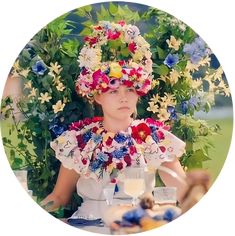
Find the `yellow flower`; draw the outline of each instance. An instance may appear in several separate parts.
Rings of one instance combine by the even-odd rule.
[[[165,121],[169,119],[170,118],[170,114],[168,113],[166,109],[161,108],[160,110],[159,108],[159,112],[158,117],[160,121]]]
[[[24,89],[31,89],[32,87],[32,83],[33,82],[29,81],[24,85]]]
[[[64,87],[63,83],[59,82],[59,83],[56,87],[58,91],[63,91],[65,89],[65,85]]]
[[[157,93],[156,95],[152,95],[154,96],[149,100],[152,101],[153,103],[157,103],[159,101],[160,97]]]
[[[180,73],[178,71],[173,69],[170,73],[170,77],[169,77],[171,85],[173,85],[177,83],[179,78],[180,78]]]
[[[53,75],[54,79],[53,77],[53,83],[54,85],[58,85],[60,82],[60,80],[61,76],[57,76]]]
[[[157,80],[152,80],[151,87],[152,89],[156,87],[158,84],[159,86],[159,81]]]
[[[26,78],[27,77],[29,72],[30,72],[30,69],[28,68],[26,69],[25,69],[19,72],[20,75]]]
[[[119,79],[122,78],[122,67],[117,63],[114,62],[110,64],[110,71],[109,76],[112,77]]]
[[[13,69],[17,71],[18,70],[20,70],[19,60],[16,60],[13,66]]]
[[[42,94],[44,93],[40,93],[40,96],[42,96],[37,99],[42,101],[40,102],[43,104],[45,102],[49,102],[50,98],[51,99],[53,98],[51,96],[47,96],[49,95],[47,91],[46,93]]]
[[[202,80],[200,79],[195,79],[197,80],[192,80],[191,83],[191,87],[194,89],[198,89],[202,84]]]
[[[59,112],[59,111],[63,111],[63,110],[65,106],[66,105],[62,103],[60,99],[56,104],[52,106],[55,114]]]
[[[110,174],[112,171],[114,167],[115,169],[115,165],[113,161],[111,164],[107,166],[107,170]]]
[[[60,67],[62,66],[57,63],[59,62],[53,63],[51,61],[50,66],[49,68],[51,73],[53,73],[53,72],[58,75],[60,74],[60,72],[64,69]]]
[[[33,88],[32,89],[29,95],[28,94],[28,98],[32,97],[36,97],[36,93],[37,89]]]
[[[170,40],[168,38],[166,41],[170,49],[171,48],[172,48],[176,50],[176,51],[179,50],[180,45],[182,41],[180,39],[178,40],[177,41],[175,37],[171,35]]]
[[[149,106],[147,109],[147,111],[150,111],[154,113],[158,112],[158,105],[153,102],[148,102]]]
[[[107,141],[109,137],[113,139],[115,135],[115,134],[111,132],[108,132],[104,135],[103,140],[105,143]]]

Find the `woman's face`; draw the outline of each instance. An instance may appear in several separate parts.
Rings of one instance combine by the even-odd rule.
[[[123,86],[125,85],[121,85],[116,89],[110,89],[106,92],[96,96],[95,99],[96,102],[101,105],[104,115],[105,116],[114,117],[112,118],[119,119],[123,119],[128,118],[134,113],[136,109],[136,105],[139,97],[137,94],[135,89],[131,87]]]

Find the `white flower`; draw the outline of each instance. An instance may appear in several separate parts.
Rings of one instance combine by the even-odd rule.
[[[140,34],[140,32],[138,28],[139,27],[137,27],[133,25],[127,25],[125,32],[124,38],[127,43],[131,42],[132,40]]]
[[[83,47],[80,53],[78,59],[79,64],[80,62],[80,68],[84,67],[89,69],[94,70],[98,67],[100,66],[101,56],[101,49],[99,48],[95,48]]]

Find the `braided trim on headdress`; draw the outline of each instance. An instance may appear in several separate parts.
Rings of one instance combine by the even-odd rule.
[[[97,94],[108,91],[108,89],[113,89],[118,88],[118,86],[122,84],[130,87],[134,87],[140,96],[144,95],[151,89],[152,75],[152,63],[149,43],[141,36],[138,28],[133,25],[127,25],[123,21],[116,23],[104,21],[100,21],[98,25],[92,26],[92,33],[84,38],[85,43],[79,54],[78,60],[81,71],[76,83],[76,89],[77,93],[88,97],[88,99],[93,100],[94,96]]]

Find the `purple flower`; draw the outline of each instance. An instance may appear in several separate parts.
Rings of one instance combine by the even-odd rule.
[[[183,101],[181,104],[182,113],[185,114],[187,113],[188,109],[188,102],[187,101]]]
[[[193,98],[192,96],[188,102],[189,106],[194,107],[194,108],[198,105],[199,101],[199,98],[194,96]]]
[[[179,57],[178,54],[168,54],[164,61],[164,64],[168,66],[170,68],[174,67],[179,61]]]
[[[167,109],[168,113],[170,113],[170,120],[176,120],[177,119],[177,115],[174,107],[172,106],[168,106]]]
[[[183,47],[183,52],[184,52],[190,56],[190,59],[193,64],[197,64],[202,58],[206,56],[209,52],[208,48],[206,48],[206,45],[204,41],[199,37],[198,37],[190,44],[185,44],[184,49]]]
[[[33,72],[36,74],[40,75],[44,75],[44,74],[47,69],[47,67],[43,61],[44,60],[40,60],[36,62],[32,67]]]

